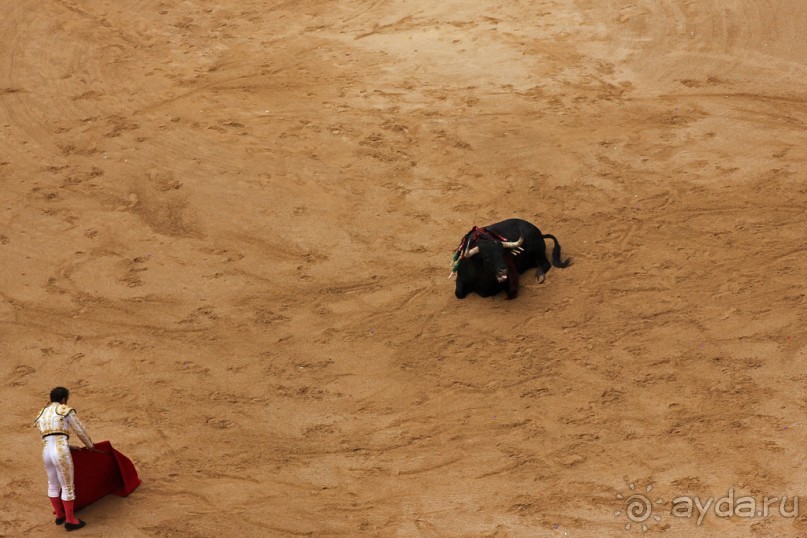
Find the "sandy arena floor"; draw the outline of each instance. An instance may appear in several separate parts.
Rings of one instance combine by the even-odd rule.
[[[49,0],[36,3],[0,0],[0,390],[5,451],[0,461],[0,536],[62,536],[50,519],[39,443],[31,423],[53,385],[65,385],[95,440],[109,439],[135,462],[145,483],[128,499],[109,497],[80,513],[89,524],[80,536],[401,536],[636,536],[644,534],[671,536],[807,536],[807,346],[805,286],[807,267],[807,4],[802,0],[634,0],[465,1]],[[452,251],[466,230],[517,215],[556,235],[575,266],[550,271],[543,286],[527,273],[518,299],[455,299],[448,272]],[[799,516],[678,518],[670,514],[676,496],[722,497],[732,488],[736,497],[805,496]],[[637,492],[660,502],[644,522],[628,519],[625,498]]]

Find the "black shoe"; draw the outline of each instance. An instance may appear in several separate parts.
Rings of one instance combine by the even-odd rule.
[[[66,519],[65,517],[59,517],[55,519],[55,524],[58,525],[62,525],[64,522],[65,524]]]
[[[67,531],[69,532],[80,529],[86,526],[86,522],[82,520],[79,520],[79,522],[75,524],[67,522],[64,524]]]

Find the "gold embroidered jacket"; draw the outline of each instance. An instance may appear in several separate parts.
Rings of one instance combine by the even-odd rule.
[[[78,418],[74,409],[66,405],[57,402],[53,402],[42,409],[35,422],[43,438],[53,435],[65,435],[69,437],[69,430],[72,430],[87,447],[93,447],[93,444],[84,426]]]

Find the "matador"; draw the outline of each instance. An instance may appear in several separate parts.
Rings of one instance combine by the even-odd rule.
[[[71,429],[87,447],[93,449],[93,444],[75,410],[67,405],[69,391],[63,387],[55,387],[50,394],[50,404],[42,409],[35,422],[42,437],[43,445],[43,457],[48,479],[48,494],[56,516],[55,523],[60,526],[63,522],[68,532],[83,528],[87,523],[76,518],[74,512],[75,491],[73,462],[68,441]]]

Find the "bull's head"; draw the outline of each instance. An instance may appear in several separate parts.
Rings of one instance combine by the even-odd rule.
[[[515,255],[521,252],[520,246],[523,242],[523,237],[514,242],[491,240],[485,240],[479,241],[477,245],[471,248],[467,248],[462,257],[467,258],[477,257],[481,260],[486,272],[494,274],[497,281],[501,283],[507,280],[508,276],[508,267],[506,259],[506,255],[507,251],[511,251]]]

